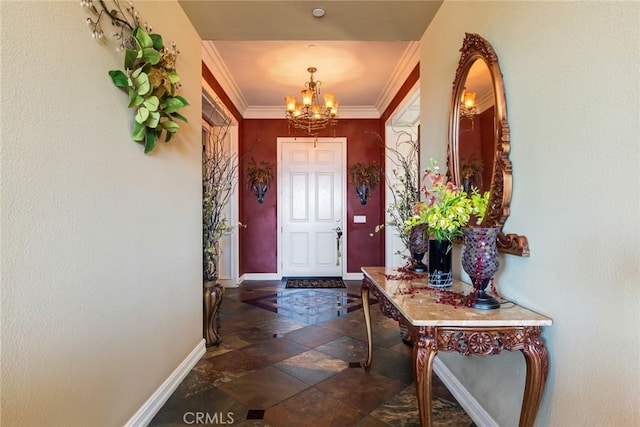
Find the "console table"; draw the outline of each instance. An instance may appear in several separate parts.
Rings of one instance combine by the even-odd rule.
[[[426,287],[427,277],[413,280],[393,279],[400,274],[393,269],[382,267],[363,267],[364,278],[362,282],[361,290],[368,342],[368,355],[364,366],[367,373],[371,368],[373,352],[369,296],[370,292],[377,298],[382,313],[406,326],[413,341],[413,359],[416,388],[421,426],[431,426],[432,399],[432,364],[438,351],[453,351],[466,355],[494,355],[503,351],[522,351],[526,362],[526,380],[519,427],[533,426],[540,403],[548,371],[548,357],[544,342],[540,337],[541,327],[552,325],[551,319],[514,304],[495,310],[479,310],[466,307],[457,307],[437,302],[444,292]],[[449,291],[468,293],[472,287],[457,280]]]

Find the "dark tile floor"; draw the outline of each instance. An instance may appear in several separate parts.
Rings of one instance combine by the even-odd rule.
[[[374,356],[371,372],[366,373],[360,364],[367,358],[366,335],[359,291],[360,281],[346,281],[347,289],[286,289],[281,281],[244,282],[240,288],[226,289],[222,305],[221,325],[222,345],[209,349],[154,418],[149,426],[220,425],[287,427],[364,426],[419,426],[411,359],[411,347],[403,343],[397,322],[383,316],[375,304],[371,306],[373,330]],[[434,374],[434,426],[474,426],[472,421]]]

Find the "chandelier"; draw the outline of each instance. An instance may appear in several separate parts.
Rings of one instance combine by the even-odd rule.
[[[308,82],[305,82],[305,89],[301,90],[302,102],[300,104],[295,96],[285,96],[285,101],[286,109],[285,116],[290,127],[306,131],[309,135],[318,136],[318,131],[327,127],[335,127],[337,123],[337,118],[338,104],[333,93],[326,93],[323,95],[324,103],[324,107],[320,106],[319,101],[321,81],[314,80],[314,74],[318,70],[314,67],[310,67],[306,70],[310,73],[310,78]]]

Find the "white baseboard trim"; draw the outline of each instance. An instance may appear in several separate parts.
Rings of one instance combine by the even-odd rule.
[[[134,427],[147,426],[173,393],[182,381],[206,352],[205,340],[203,339],[190,353],[163,383],[134,415],[130,418],[124,426],[127,427]]]
[[[343,278],[345,280],[362,280],[364,276],[363,273],[346,273]]]
[[[238,282],[234,284],[232,283],[221,283],[222,287],[225,288],[238,288],[240,286],[240,282]]]
[[[246,273],[241,276],[241,280],[243,281],[254,280],[281,280],[282,276],[277,273]]]
[[[277,273],[246,273],[241,275],[239,279],[239,284],[245,281],[254,280],[282,280],[282,276]],[[363,273],[345,273],[342,278],[345,280],[362,280],[364,276]]]
[[[456,399],[478,427],[499,427],[499,425],[486,411],[460,382],[439,358],[434,359],[433,369],[436,374],[440,378],[447,388]]]
[[[219,284],[224,288],[229,288],[238,287],[239,285],[239,281],[235,281],[235,282],[231,279],[219,279],[218,281],[217,279],[217,284]]]

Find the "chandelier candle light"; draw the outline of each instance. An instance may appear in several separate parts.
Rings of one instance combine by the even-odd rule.
[[[460,117],[473,120],[473,116],[477,115],[476,92],[467,92],[465,87],[461,98],[460,105]]]
[[[320,87],[323,82],[314,80],[314,74],[318,70],[314,67],[310,67],[306,70],[310,73],[310,80],[305,83],[305,89],[301,90],[302,102],[300,104],[295,96],[285,96],[286,111],[285,116],[288,121],[290,127],[306,131],[310,136],[318,136],[318,131],[327,127],[335,127],[337,120],[338,103],[333,93],[325,93],[323,97],[324,101],[324,107],[319,105]]]

